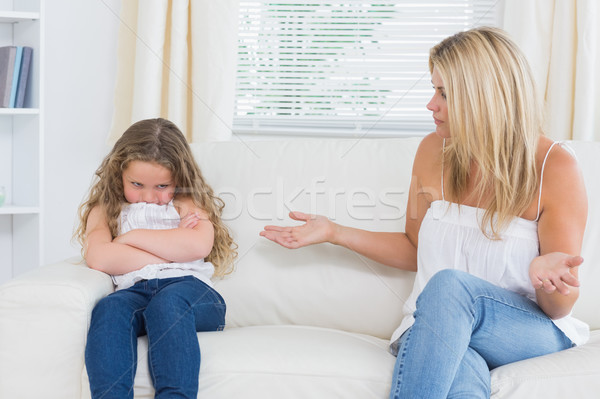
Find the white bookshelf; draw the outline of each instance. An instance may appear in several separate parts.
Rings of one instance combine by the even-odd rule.
[[[27,20],[35,21],[40,19],[40,12],[33,12],[11,11],[7,11],[4,9],[0,14],[0,23],[17,23],[23,21],[29,21]]]
[[[41,264],[43,257],[43,225],[43,150],[44,146],[43,117],[44,26],[44,0],[0,0],[0,46],[28,46],[33,48],[32,58],[24,108],[0,108],[0,186],[5,186],[6,194],[4,205],[0,207],[0,285],[13,277]]]

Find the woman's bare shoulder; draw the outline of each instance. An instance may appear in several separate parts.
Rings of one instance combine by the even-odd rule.
[[[581,170],[577,160],[568,147],[563,146],[558,143],[552,146],[553,141],[544,137],[539,143],[537,156],[538,160],[538,164],[543,172],[543,177],[542,182],[543,186],[542,193],[543,202],[546,206],[553,205],[559,205],[563,208],[567,203],[569,208],[574,208],[587,209],[586,191]]]
[[[424,173],[427,174],[432,171],[440,172],[441,167],[443,144],[443,139],[435,133],[430,133],[424,137],[420,143],[415,156],[413,168],[413,172],[420,174]]]
[[[536,157],[539,170],[543,170],[544,176],[553,177],[548,181],[553,181],[556,179],[572,178],[580,175],[580,169],[576,158],[567,145],[565,146],[546,137],[542,136],[539,141]],[[549,183],[545,180],[544,184]]]
[[[423,137],[423,139],[421,140],[419,148],[425,149],[429,149],[436,148],[440,150],[441,150],[443,143],[444,139],[434,132],[432,132]]]

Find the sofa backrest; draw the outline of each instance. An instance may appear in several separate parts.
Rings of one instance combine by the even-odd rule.
[[[388,338],[401,321],[403,304],[412,287],[414,274],[386,267],[343,248],[327,244],[292,250],[285,249],[258,235],[265,225],[293,225],[298,223],[289,219],[288,212],[294,210],[324,215],[341,224],[376,231],[404,231],[407,194],[411,178],[412,162],[420,139],[306,139],[279,141],[245,141],[193,144],[192,149],[206,179],[226,203],[224,218],[239,246],[235,273],[215,283],[228,304],[227,324],[232,327],[260,325],[295,324],[338,329]],[[600,181],[595,175],[600,169],[600,143],[573,143],[584,172],[590,205],[589,220],[585,238],[583,254],[585,262],[580,271],[583,287],[574,313],[595,328],[600,328],[600,315],[594,308],[600,297],[594,286],[600,283],[600,213],[592,206],[600,197]]]
[[[414,274],[386,267],[343,248],[327,244],[292,250],[286,249],[258,235],[265,225],[288,225],[299,224],[288,218],[289,210],[325,215],[342,224],[366,229],[384,231],[402,231],[413,158],[420,139],[386,139],[376,140],[352,139],[310,140],[232,142],[193,144],[193,151],[206,179],[226,203],[224,217],[239,247],[235,273],[215,283],[227,303],[227,322],[229,326],[292,324],[334,328],[388,338],[401,320],[402,305],[412,286]]]

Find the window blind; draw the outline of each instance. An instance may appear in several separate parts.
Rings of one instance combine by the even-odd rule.
[[[435,129],[426,105],[433,93],[428,68],[429,49],[444,38],[459,31],[482,25],[496,25],[496,0],[461,0],[364,2],[348,0],[344,1],[306,2],[282,0],[278,1],[241,1],[234,123],[234,131],[238,133],[261,133],[331,135],[368,135],[377,136],[422,134]]]

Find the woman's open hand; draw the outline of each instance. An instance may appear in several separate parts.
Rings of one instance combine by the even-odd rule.
[[[579,287],[579,281],[570,271],[570,269],[581,265],[583,261],[582,256],[574,256],[558,252],[552,252],[535,258],[530,265],[529,273],[531,281],[535,289],[543,289],[546,293],[550,294],[556,291],[563,295],[567,295],[570,293],[569,286],[575,287]]]
[[[294,220],[303,221],[306,223],[299,226],[290,227],[272,226],[265,226],[260,235],[269,239],[287,248],[294,249],[314,244],[326,242],[331,242],[334,235],[335,228],[335,224],[323,216],[306,214],[301,212],[290,212],[289,216]]]

